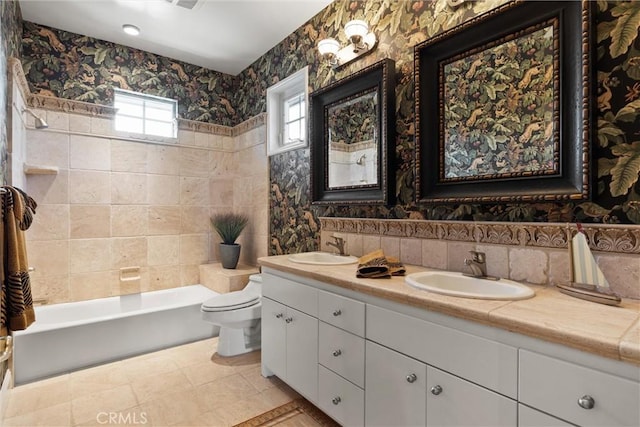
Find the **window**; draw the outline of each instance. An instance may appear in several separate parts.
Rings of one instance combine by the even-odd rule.
[[[117,89],[115,89],[114,100],[114,106],[117,110],[115,120],[115,130],[123,132],[173,138],[177,137],[177,101],[171,99],[148,95]]]
[[[267,147],[268,155],[271,155],[307,146],[307,131],[306,122],[308,98],[307,90],[308,84],[308,68],[307,66],[267,89],[267,111],[268,115],[267,128],[268,142]]]

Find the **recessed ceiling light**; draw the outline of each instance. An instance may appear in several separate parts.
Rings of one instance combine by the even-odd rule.
[[[130,24],[125,24],[121,27],[125,33],[129,35],[136,36],[140,34],[140,30],[137,26]]]

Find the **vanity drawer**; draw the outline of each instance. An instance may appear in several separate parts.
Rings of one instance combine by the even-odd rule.
[[[581,426],[640,426],[640,411],[637,406],[640,401],[640,383],[529,351],[520,349],[519,399],[522,403]],[[587,409],[592,404],[592,408]]]
[[[352,382],[360,387],[364,387],[365,339],[322,322],[319,322],[319,363]]]
[[[309,286],[290,280],[267,273],[263,273],[262,295],[267,297],[312,316],[317,317],[318,307],[318,290]]]
[[[368,339],[398,351],[409,356],[514,399],[517,397],[518,354],[517,348],[423,320],[371,305],[367,305],[366,334]]]
[[[351,383],[343,378],[320,365],[318,374],[319,390],[318,407],[342,425],[347,426],[364,426],[364,390]]]
[[[323,291],[319,291],[318,302],[318,316],[320,320],[350,332],[364,338],[365,332],[365,303],[338,295]]]

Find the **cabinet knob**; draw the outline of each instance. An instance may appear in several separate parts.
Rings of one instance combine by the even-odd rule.
[[[414,373],[412,373],[406,376],[406,381],[410,383],[414,383],[417,379],[417,375]]]
[[[336,317],[341,315],[342,313],[340,309],[337,309],[333,311],[333,316],[337,316]]]
[[[289,317],[285,319],[286,324],[287,323],[291,323],[293,320],[293,318],[291,317]]]
[[[586,395],[578,399],[578,403],[580,407],[587,410],[592,409],[595,405],[595,401],[592,396]]]
[[[279,313],[274,316],[279,319],[283,317],[283,313]]]
[[[437,395],[441,394],[443,390],[441,386],[439,385],[435,385],[437,386],[433,386],[430,390],[433,395]]]
[[[341,355],[342,353],[340,349],[336,349],[338,350],[333,351],[333,353],[332,353],[334,357],[337,357]]]
[[[338,405],[341,401],[341,399],[338,395],[338,397],[334,397],[332,400],[332,402],[334,405]]]

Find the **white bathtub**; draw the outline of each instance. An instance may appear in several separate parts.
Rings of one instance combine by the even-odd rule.
[[[14,333],[14,367],[16,384],[21,384],[43,378],[131,356],[174,346],[218,335],[219,328],[201,320],[200,304],[217,293],[201,285],[192,285],[183,287],[116,297],[36,307],[36,322],[26,330]]]

